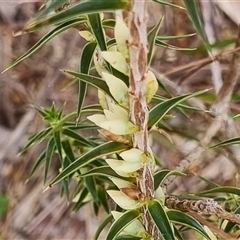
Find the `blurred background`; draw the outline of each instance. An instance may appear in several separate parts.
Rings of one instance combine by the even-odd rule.
[[[74,84],[65,88],[72,80],[60,72],[59,69],[77,70],[82,47],[86,41],[80,37],[76,29],[70,29],[56,37],[36,53],[19,65],[0,76],[0,239],[92,239],[99,222],[103,219],[104,213],[100,213],[97,221],[93,215],[91,206],[87,205],[78,213],[72,213],[71,206],[64,197],[60,198],[58,186],[43,193],[43,168],[28,181],[28,176],[35,161],[45,146],[44,142],[31,148],[24,156],[18,156],[19,151],[24,147],[30,136],[42,128],[44,124],[32,106],[41,106],[48,107],[54,102],[60,109],[64,106],[66,112],[70,112],[76,109],[77,103],[78,86]],[[172,40],[166,43],[176,47],[168,48],[157,48],[152,67],[164,75],[173,83],[172,90],[177,86],[185,93],[207,88],[213,88],[209,97],[203,101],[206,107],[210,106],[214,100],[215,94],[221,86],[229,69],[231,54],[224,56],[216,66],[208,64],[198,69],[199,60],[208,58],[208,55],[197,35],[192,37]],[[39,40],[50,28],[34,33],[18,36],[13,36],[31,19],[41,6],[41,1],[20,0],[10,1],[1,1],[0,8],[0,68],[1,72]],[[206,119],[196,112],[191,114],[190,119],[178,114],[169,121],[171,131],[165,130],[171,137],[175,147],[165,138],[160,135],[154,136],[153,149],[161,161],[164,168],[173,169],[185,155],[197,145],[196,136],[202,134],[208,125]],[[202,15],[204,24],[210,43],[216,43],[219,48],[214,48],[214,55],[234,48],[234,43],[238,30],[240,1],[210,1],[198,0]],[[236,165],[225,154],[215,151],[207,153],[188,170],[191,176],[175,181],[169,189],[170,193],[196,192],[205,189],[208,184],[193,175],[196,173],[218,184],[229,185],[236,181]],[[184,10],[149,3],[149,29],[155,25],[164,14],[165,18],[159,35],[184,35],[196,32]],[[240,88],[238,83],[235,93],[235,98],[230,107],[233,113],[239,113]],[[96,90],[89,86],[86,104],[97,102]],[[58,165],[56,160],[56,165],[52,167],[50,176],[53,178],[58,172]],[[197,68],[193,74],[188,74],[190,63]],[[171,0],[172,3],[183,6],[182,0]],[[185,48],[198,48],[194,51],[181,51]]]

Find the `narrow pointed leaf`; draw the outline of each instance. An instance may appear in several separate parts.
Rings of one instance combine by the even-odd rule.
[[[188,105],[185,103],[181,103],[180,105],[179,103],[177,107],[180,108],[188,110],[197,111],[203,111],[203,109],[195,107]],[[167,100],[167,98],[157,95],[154,95],[153,99],[152,97],[152,102],[160,103]]]
[[[187,214],[177,210],[168,210],[167,213],[167,215],[170,221],[174,223],[182,225],[190,228],[198,232],[204,237],[207,239],[211,240],[207,233],[204,229],[202,225],[196,220],[192,217],[188,215]]]
[[[85,181],[85,184],[88,190],[91,194],[95,202],[99,201],[98,200],[98,195],[96,185],[96,183],[93,177],[91,176],[87,177],[86,176],[84,183]]]
[[[227,234],[228,233],[237,225],[234,223],[229,221],[226,225],[224,230]],[[234,214],[240,214],[240,205],[234,212]]]
[[[234,137],[236,138],[232,138],[221,142],[217,144],[210,147],[210,149],[212,148],[216,148],[226,146],[237,144],[240,144],[240,138],[238,137]]]
[[[155,45],[161,47],[163,47],[169,49],[177,50],[180,51],[178,50],[185,51],[192,51],[197,49],[195,48],[183,48],[168,44],[169,43],[166,43],[158,38],[156,38]]]
[[[52,128],[50,127],[45,129],[44,129],[39,132],[36,134],[35,134],[31,137],[30,138],[27,144],[21,152],[21,154],[23,153],[31,147],[34,143],[39,142],[43,140],[51,134]]]
[[[93,0],[89,0],[87,1],[82,1],[65,10],[62,11],[52,16],[47,17],[39,20],[34,20],[30,23],[24,28],[24,31],[28,32],[32,32],[50,25],[62,23],[73,19],[80,16],[80,15],[93,13],[100,12],[111,12],[118,9],[126,9],[130,6],[129,1],[125,0],[115,0],[103,1],[99,0],[97,1]]]
[[[211,50],[210,45],[206,34],[205,31],[200,15],[198,10],[196,1],[183,0],[183,1],[185,5],[189,16],[193,23],[195,28],[196,28],[197,32],[201,38],[205,46],[209,53]]]
[[[131,210],[126,212],[118,219],[114,222],[110,228],[108,233],[106,237],[106,240],[112,240],[116,239],[116,237],[120,234],[122,230],[126,227],[132,222],[139,217],[140,214],[138,210]]]
[[[144,238],[140,237],[129,235],[121,235],[117,237],[116,236],[115,240],[140,240]]]
[[[82,73],[88,74],[90,69],[93,56],[95,50],[97,45],[96,42],[89,42],[89,43],[85,45],[82,51],[81,57],[80,60],[80,66],[79,71]],[[77,115],[79,119],[80,115],[84,100],[86,95],[87,89],[87,83],[83,81],[79,81],[79,87],[78,102]]]
[[[165,101],[157,105],[153,108],[151,109],[149,113],[149,117],[148,126],[151,127],[159,122],[167,113],[169,111],[183,101],[184,101],[190,98],[195,97],[209,91],[208,89],[206,90],[199,91],[197,92],[192,94],[188,94],[172,98]]]
[[[16,60],[7,68],[2,72],[5,72],[10,69],[17,65],[29,57],[41,48],[48,42],[56,36],[60,34],[62,32],[70,28],[71,27],[73,27],[85,22],[87,20],[85,20],[78,18],[79,19],[75,19],[60,25],[59,26],[52,30],[44,36],[35,44],[20,57]]]
[[[88,17],[89,22],[91,27],[91,29],[96,39],[101,50],[102,51],[106,51],[107,49],[107,44],[106,44],[104,31],[103,29],[101,20],[99,12],[94,14],[89,14]]]
[[[29,178],[31,178],[36,171],[45,160],[46,155],[46,151],[42,152],[41,154],[35,162],[30,174]]]
[[[92,201],[92,204],[95,216],[98,216],[99,210],[99,202]]]
[[[164,18],[162,17],[156,26],[154,26],[148,34],[147,38],[148,42],[148,55],[147,59],[148,65],[150,65],[152,60],[152,58],[154,54],[154,50],[156,38],[162,24]]]
[[[62,131],[62,135],[63,134],[73,139],[78,142],[83,146],[84,146],[90,147],[95,146],[85,138],[79,135],[74,131],[69,129],[65,129]]]
[[[164,0],[153,0],[154,2],[162,4],[168,6],[177,8],[185,10],[185,8],[183,7],[172,3]]]
[[[168,40],[179,39],[191,37],[196,35],[196,33],[193,33],[189,34],[181,35],[167,36],[157,36],[156,40],[157,39],[161,41],[162,41],[166,40],[164,41]]]
[[[186,174],[178,171],[172,170],[162,170],[154,174],[154,188],[156,189],[163,183],[166,178],[172,175],[181,176],[186,176]]]
[[[100,187],[98,187],[98,197],[99,201],[103,207],[106,212],[109,213],[109,206],[107,196],[106,190],[104,188]]]
[[[75,205],[73,209],[73,211],[77,212],[80,208],[86,204],[88,202],[84,202],[84,199],[87,197],[88,193],[88,189],[85,187],[84,187],[80,195],[78,200]]]
[[[100,166],[102,167],[97,167],[90,170],[80,176],[80,177],[93,176],[100,176],[109,177],[113,177],[125,180],[132,180],[129,178],[123,177],[117,174],[113,169],[108,166]]]
[[[78,170],[79,168],[87,165],[96,159],[111,154],[116,153],[120,151],[125,150],[127,146],[125,144],[116,142],[108,142],[96,147],[80,157],[81,158],[76,159],[75,162],[74,162],[65,169],[51,182],[50,187],[54,185],[71,174],[72,173]]]
[[[68,200],[70,199],[70,191],[69,187],[70,183],[70,178],[68,175],[68,177],[64,179],[61,183],[61,196],[66,195]],[[62,167],[63,169],[67,167],[69,164],[69,159],[66,157],[65,156],[62,162]]]
[[[115,101],[105,81],[104,82],[101,78],[93,77],[95,76],[90,76],[86,74],[79,73],[66,70],[63,71],[65,72],[91,85],[101,90],[105,93]]]
[[[113,220],[113,218],[112,214],[109,214],[101,223],[96,231],[95,235],[94,236],[94,240],[97,240],[99,236],[103,230],[107,225],[108,224]]]
[[[208,185],[213,188],[216,188],[220,186],[214,182],[207,179],[199,175],[196,175],[197,177],[203,181]]]
[[[95,104],[91,105],[85,106],[83,108],[83,112],[86,113],[98,112],[102,112],[103,111],[101,105],[99,104]]]
[[[46,148],[45,166],[44,173],[44,183],[46,183],[47,178],[49,170],[49,169],[51,162],[53,153],[55,149],[55,145],[56,147],[55,142],[53,136],[49,141]]]
[[[94,124],[76,124],[76,122],[72,123],[69,122],[69,123],[64,124],[64,127],[69,129],[72,130],[87,130],[98,129],[99,127]],[[99,113],[99,111],[96,112]]]
[[[56,148],[57,149],[61,162],[63,158],[62,155],[62,149],[61,140],[61,136],[60,131],[55,131],[53,135],[54,135],[54,139],[56,147]]]
[[[70,0],[53,0],[51,1],[47,1],[45,5],[36,16],[35,19],[39,19],[44,17],[51,12],[57,9],[62,6],[67,2]]]
[[[174,232],[175,236],[177,239],[178,240],[184,240],[184,239],[181,234],[179,230],[174,226]]]
[[[161,234],[163,239],[168,240],[175,240],[174,235],[174,233],[168,217],[162,205],[159,201],[155,200],[151,200],[148,204],[147,207],[150,214],[155,223],[159,230]]]
[[[75,161],[75,157],[73,152],[72,149],[72,148],[70,144],[69,140],[65,140],[62,142],[62,146],[64,151],[66,155],[69,160],[69,162],[73,162]]]
[[[115,19],[106,19],[102,21],[103,28],[104,27],[105,27],[109,28],[114,29],[116,23]]]
[[[223,186],[225,187],[221,187],[213,188],[209,190],[203,191],[199,193],[195,194],[196,195],[201,196],[208,195],[214,193],[218,193],[233,194],[240,196],[240,188],[228,186]]]

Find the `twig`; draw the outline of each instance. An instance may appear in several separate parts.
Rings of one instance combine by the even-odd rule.
[[[210,125],[206,131],[206,132],[200,141],[199,145],[190,152],[185,158],[181,160],[179,165],[174,169],[180,171],[184,171],[195,161],[200,158],[201,154],[205,151],[212,139],[218,132],[221,128],[223,123],[227,121],[228,117],[229,105],[234,87],[240,74],[240,51],[235,51],[233,55],[229,75],[225,81],[218,95],[217,94],[217,99],[212,108],[212,111],[215,117]],[[171,176],[163,183],[163,188],[165,192],[167,187],[177,176]],[[236,45],[236,49],[239,49],[240,45],[240,25]]]
[[[216,43],[214,42],[216,41],[215,34],[213,25],[214,23],[214,18],[216,18],[216,11],[215,14],[213,13],[215,9],[212,2],[208,1],[205,1],[201,0],[200,2],[202,7],[202,11],[204,24],[204,28],[210,44]],[[222,79],[222,75],[221,70],[220,63],[218,60],[210,64],[212,75],[213,81],[213,85],[216,93],[218,93],[221,88],[223,83]],[[215,55],[220,51],[216,49],[212,49],[212,54]]]
[[[224,210],[217,202],[212,199],[198,200],[187,200],[189,199],[180,200],[173,196],[167,196],[165,202],[166,206],[169,208],[176,209],[185,212],[194,212],[205,215],[215,215],[219,218],[230,221],[239,225],[240,225],[240,215],[238,214],[230,213]]]
[[[185,71],[190,71],[194,70],[195,72],[198,70],[199,70],[210,63],[216,61],[216,60],[220,60],[224,58],[228,55],[233,53],[237,51],[239,51],[240,47],[235,48],[235,49],[222,52],[213,57],[208,57],[204,59],[192,62],[183,66],[181,66],[174,68],[174,69],[164,73],[164,75],[168,77],[170,76],[179,74]]]

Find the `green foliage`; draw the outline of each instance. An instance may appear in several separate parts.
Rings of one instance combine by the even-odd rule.
[[[9,199],[4,195],[0,195],[0,216],[6,212],[8,208],[9,204]]]
[[[46,141],[46,147],[35,162],[31,172],[30,177],[38,170],[40,166],[44,164],[44,183],[49,182],[49,170],[52,164],[53,156],[58,156],[60,167],[60,172],[50,183],[48,188],[60,183],[62,191],[70,201],[74,202],[74,211],[79,211],[86,203],[92,203],[96,216],[101,206],[108,213],[110,212],[109,195],[113,198],[119,211],[108,215],[104,221],[100,224],[94,239],[98,239],[101,232],[110,223],[110,227],[106,239],[142,239],[149,240],[154,238],[145,229],[142,222],[142,207],[148,212],[164,240],[183,239],[184,232],[191,230],[200,234],[206,239],[211,239],[201,223],[186,213],[175,210],[170,210],[165,207],[164,196],[161,186],[168,177],[175,175],[183,177],[187,175],[175,170],[162,169],[154,173],[154,187],[156,198],[143,198],[138,192],[136,179],[141,177],[141,168],[146,161],[150,162],[151,168],[155,168],[155,159],[151,151],[144,153],[133,147],[132,134],[139,130],[139,126],[135,126],[129,119],[129,99],[128,92],[129,82],[127,45],[125,37],[129,33],[126,31],[117,36],[124,39],[112,39],[105,33],[108,28],[115,29],[116,20],[112,19],[102,19],[101,14],[105,12],[111,12],[119,9],[129,11],[131,1],[125,0],[95,0],[79,1],[69,6],[66,0],[60,1],[47,1],[44,7],[31,22],[26,25],[22,32],[33,32],[52,25],[58,25],[43,37],[32,47],[14,62],[5,71],[15,66],[33,54],[60,33],[73,27],[85,26],[89,38],[82,50],[79,59],[79,67],[77,72],[70,70],[62,70],[73,78],[73,82],[79,85],[78,104],[75,111],[65,115],[64,109],[58,110],[53,103],[52,108],[35,108],[47,125],[46,128],[33,135],[22,151],[24,154],[31,146]],[[167,113],[178,111],[187,116],[190,111],[203,111],[189,105],[187,99],[201,95],[205,98],[207,90],[203,90],[190,94],[172,97],[168,94],[164,96],[157,94],[158,82],[154,74],[147,72],[150,79],[145,78],[146,97],[149,103],[149,116],[148,123],[149,131],[158,129],[161,124],[167,130],[172,128],[166,122],[168,118]],[[148,68],[151,63],[155,47],[181,49],[164,42],[168,40],[193,36],[194,34],[182,36],[157,36],[163,21],[162,17],[147,35],[149,51],[148,56]],[[165,1],[153,0],[157,3],[179,8],[187,11],[197,31],[208,51],[210,51],[210,47],[202,25],[195,1],[185,1],[186,9]],[[239,202],[240,190],[236,187],[219,187],[204,178],[200,178],[213,188],[191,196],[215,196],[218,192],[225,195],[224,203],[231,200],[233,195],[237,199],[235,212],[239,213]],[[89,84],[98,90],[99,104],[84,106],[87,90]],[[239,143],[239,138],[234,138],[220,143],[211,147],[215,148]],[[97,129],[103,136],[92,137],[84,135],[83,131]],[[7,200],[4,196],[0,196],[0,214],[7,206]],[[121,67],[126,64],[126,72],[117,66],[116,56],[122,56],[124,65],[120,60]],[[229,222],[221,228],[226,232],[231,232],[235,225]],[[75,189],[71,189],[70,184],[73,180],[77,185]],[[122,20],[123,29],[127,27]]]
[[[149,202],[147,207],[150,214],[159,230],[162,235],[163,239],[168,240],[174,240],[174,232],[173,230],[169,219],[164,208],[160,202],[156,200],[153,200]]]

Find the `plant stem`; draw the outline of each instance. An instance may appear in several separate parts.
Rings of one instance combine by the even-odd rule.
[[[147,124],[148,120],[148,111],[146,99],[145,75],[147,70],[147,55],[148,51],[147,32],[147,22],[148,18],[147,5],[147,0],[133,0],[128,17],[128,25],[130,32],[130,36],[128,41],[129,51],[129,64],[130,72],[129,85],[130,107],[130,118],[133,123],[140,127],[140,131],[133,134],[133,146],[141,150],[147,154],[149,149]],[[144,199],[150,199],[154,197],[154,189],[152,161],[149,160],[145,162],[143,168],[139,172],[139,176],[137,179],[137,185],[140,192]],[[155,239],[159,239],[159,234],[152,219],[145,206],[142,209],[142,222],[147,232]]]

